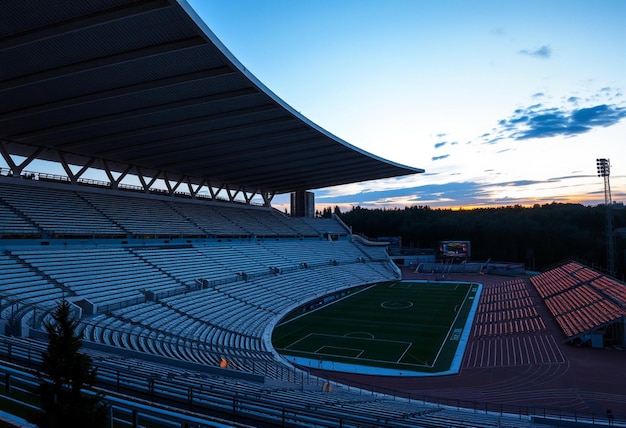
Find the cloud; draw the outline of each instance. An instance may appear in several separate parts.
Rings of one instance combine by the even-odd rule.
[[[486,142],[492,143],[501,138],[512,138],[516,140],[522,140],[534,138],[543,138],[559,136],[573,136],[588,132],[594,128],[611,126],[616,124],[626,117],[626,108],[613,105],[602,104],[590,107],[574,109],[551,107],[545,107],[539,103],[526,108],[516,109],[511,116],[498,122],[499,127],[496,132],[497,137]]]
[[[597,175],[589,174],[576,174],[574,175],[562,176],[558,177],[554,177],[547,180],[549,182],[561,181],[575,179],[580,179],[595,178],[596,176]]]
[[[447,207],[481,207],[498,206],[518,204],[529,205],[536,203],[547,203],[562,200],[558,197],[551,196],[543,198],[535,195],[531,198],[525,197],[521,198],[508,196],[502,193],[502,189],[511,188],[521,188],[553,182],[552,180],[543,181],[529,180],[518,180],[495,183],[481,183],[473,181],[453,182],[441,184],[430,184],[419,186],[414,186],[398,189],[375,190],[367,191],[357,194],[329,196],[316,196],[316,202],[322,205],[359,206],[365,207],[416,206]],[[564,198],[562,202],[568,202]]]
[[[361,184],[358,190],[344,186],[316,191],[316,202],[322,206],[339,206],[348,210],[351,206],[373,207],[429,206],[434,208],[465,207],[488,207],[512,205],[530,205],[556,202],[593,204],[603,201],[595,195],[603,196],[602,190],[585,189],[573,196],[568,191],[596,176],[592,174],[573,174],[539,180],[525,179],[488,182],[483,180],[475,181],[471,180],[419,185],[417,181],[410,179],[385,179]],[[614,198],[626,198],[626,192],[618,191],[613,193]],[[565,193],[543,192],[547,188],[560,189]],[[484,170],[486,174],[495,170]]]
[[[518,180],[502,182],[494,183],[486,183],[481,186],[485,188],[492,187],[519,187],[528,186],[540,184],[550,183],[554,181],[550,179],[551,180]]]
[[[447,161],[436,164],[435,171],[405,178],[387,179],[341,186],[316,192],[316,201],[322,205],[336,205],[349,210],[350,206],[377,207],[427,206],[434,207],[486,207],[518,204],[531,206],[536,203],[566,202],[591,204],[603,201],[588,190],[590,179],[595,179],[594,171],[582,170],[572,170],[539,180],[534,180],[529,176],[506,182],[506,173],[490,165],[478,172],[461,171],[457,169],[453,172],[439,167]],[[504,117],[491,129],[486,132],[477,132],[477,137],[469,140],[467,144],[506,144],[500,147],[486,149],[491,155],[518,150],[519,141],[535,138],[559,137],[570,137],[625,122],[626,114],[626,102],[617,88],[604,87],[583,95],[574,91],[557,98],[548,93],[533,92],[527,103],[504,113]],[[432,144],[438,156],[431,157],[432,162],[458,156],[453,146],[465,144],[454,140],[452,136],[443,132],[438,134]],[[626,192],[620,190],[612,192],[615,199],[626,199]],[[439,183],[420,185],[424,181]],[[476,147],[475,153],[479,153],[483,148]]]
[[[605,104],[593,107],[578,109],[573,112],[572,117],[573,120],[578,123],[590,126],[604,126],[602,127],[610,126],[617,123],[626,116],[626,108],[619,108],[611,107]]]
[[[521,50],[519,52],[520,54],[535,57],[535,58],[546,59],[550,58],[552,54],[552,51],[550,47],[546,45],[544,45],[533,51],[527,49]]]
[[[379,190],[364,192],[358,194],[335,196],[316,196],[316,202],[322,204],[337,204],[368,205],[372,206],[385,205],[430,205],[435,206],[441,204],[448,205],[453,204],[457,201],[464,203],[465,201],[489,197],[483,185],[475,182],[453,182],[444,184],[431,184],[397,189]]]

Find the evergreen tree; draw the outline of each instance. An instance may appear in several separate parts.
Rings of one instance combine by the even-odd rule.
[[[97,370],[91,367],[91,357],[79,352],[82,345],[82,339],[75,333],[79,322],[71,318],[69,301],[63,300],[59,304],[52,316],[54,321],[44,323],[48,338],[47,352],[43,353],[43,359],[40,369],[40,383],[36,391],[40,398],[41,410],[32,415],[31,420],[41,427],[87,427],[94,428],[106,426],[107,418],[106,408],[101,402],[101,395],[87,395],[81,392],[81,388],[93,386],[96,380]]]

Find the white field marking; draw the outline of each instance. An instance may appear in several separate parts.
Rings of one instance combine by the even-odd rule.
[[[455,325],[456,321],[459,316],[461,311],[459,310],[456,314],[456,315],[451,324],[447,334],[446,335],[430,367],[434,367],[442,351],[442,350],[446,343],[448,338],[449,337],[454,325]],[[467,291],[466,295],[461,304],[461,308],[463,307],[465,303],[468,299],[469,294],[470,294],[472,289],[470,286]]]
[[[365,350],[356,348],[350,348],[334,346],[324,345],[323,346],[319,348],[312,353],[315,355],[320,355],[340,357],[344,358],[348,358],[359,359],[361,355],[365,352]],[[335,349],[355,351],[357,352],[357,355],[353,357],[354,356],[346,356],[334,354],[330,354],[322,352],[323,349]]]
[[[397,360],[396,363],[400,363],[400,362],[405,355],[406,355],[413,344],[412,341],[406,348],[405,350],[400,356]]]
[[[368,335],[370,339],[375,339],[375,336],[372,334],[368,332],[351,332],[343,335],[343,337],[347,337],[361,339],[369,339],[366,337],[350,336],[352,335],[356,335],[360,334],[364,335]]]
[[[391,300],[393,301],[386,301],[381,303],[380,306],[381,307],[385,309],[392,309],[390,310],[399,309],[408,309],[414,306],[413,302],[409,301],[403,302],[399,301],[395,301]],[[394,303],[405,303],[409,304],[407,306],[399,307],[389,307],[384,305],[392,304]]]
[[[396,362],[388,360],[384,360],[363,358],[345,357],[340,357],[349,360],[354,360],[358,362],[364,362],[388,364],[395,364],[399,366],[403,366],[409,369],[413,367],[432,368],[432,365],[420,364],[412,364],[400,362]],[[304,355],[308,355],[320,357],[321,356],[328,356],[337,357],[337,355],[327,354],[315,354],[310,352],[298,351]],[[315,359],[312,356],[311,359]]]
[[[360,340],[367,341],[384,342],[398,344],[407,344],[412,345],[412,342],[408,342],[391,340],[381,339],[377,339],[372,335],[370,333],[371,338],[363,337],[352,337],[344,335],[341,336],[337,335],[318,333],[310,333],[302,337],[290,344],[286,347],[280,349],[288,349],[297,344],[313,336],[318,336],[336,338],[340,339],[344,338]]]
[[[333,301],[327,304],[314,309],[310,311],[305,312],[302,314],[281,323],[278,325],[284,325],[310,314],[327,307],[333,304],[341,301],[349,297],[354,296],[362,292],[374,287],[379,284],[375,284],[364,288],[354,293],[349,294],[339,299]]]
[[[293,346],[294,346],[300,342],[305,340],[309,338],[310,336],[314,335],[314,333],[310,333],[300,338],[294,342],[288,345],[287,347],[283,348],[284,349],[289,349]]]
[[[401,344],[405,346],[405,350],[402,354],[403,357],[414,343],[411,342],[397,341],[371,338],[373,339],[365,338],[349,338],[360,340],[376,342],[383,342],[397,344]],[[294,342],[286,347],[280,349],[288,350],[298,343],[312,336],[323,336],[337,338],[345,338],[345,336],[341,336],[315,333],[311,333]],[[318,354],[319,350],[325,347],[334,347],[340,349],[357,349],[353,348],[345,348],[338,346],[324,345],[315,351],[294,350],[302,354],[306,354],[320,356],[318,355],[337,356],[333,354]],[[381,363],[393,363],[393,360],[363,359],[359,357],[341,357],[348,359],[358,359],[361,361],[365,361]],[[404,365],[408,367],[414,366],[419,367],[432,367],[427,365],[420,365],[404,363],[399,362],[401,358],[394,363],[397,364]]]

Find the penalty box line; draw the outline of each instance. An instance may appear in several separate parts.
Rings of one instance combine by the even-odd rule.
[[[361,355],[366,351],[362,349],[353,348],[349,348],[336,346],[323,345],[312,353],[315,355],[338,356],[337,354],[330,354],[322,352],[323,349],[334,349],[354,351],[356,352],[356,356],[349,356],[339,355],[343,358],[352,358],[359,359]]]
[[[318,333],[310,333],[293,342],[284,348],[282,349],[296,351],[300,353],[314,355],[318,355],[337,356],[332,354],[324,354],[318,351],[324,348],[351,349],[349,350],[361,351],[358,357],[346,357],[342,356],[342,358],[350,358],[357,359],[364,361],[380,362],[382,360],[369,359],[360,357],[366,350],[332,345],[328,344],[323,345],[314,351],[307,351],[295,348],[294,347],[300,343],[309,339],[312,337],[324,337],[340,339],[334,343],[338,343],[343,339],[374,342],[385,342],[400,345],[404,345],[405,348],[400,357],[395,362],[402,365],[401,360],[407,353],[413,344],[413,342],[398,341],[372,338],[362,338],[348,337],[341,335],[334,335]],[[393,362],[393,360],[389,360],[388,362]]]

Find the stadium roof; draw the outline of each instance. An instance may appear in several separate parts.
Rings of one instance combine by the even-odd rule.
[[[0,145],[5,160],[9,154],[65,162],[76,165],[104,165],[111,171],[123,172],[133,167],[148,176],[166,172],[168,180],[213,181],[282,193],[417,173],[424,170],[397,164],[377,157],[348,144],[306,119],[269,90],[239,63],[183,0],[67,0],[61,1],[3,0],[0,21]]]

